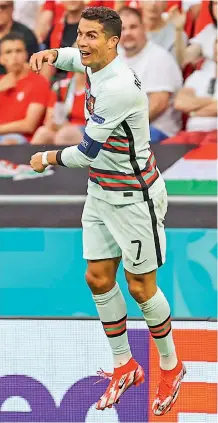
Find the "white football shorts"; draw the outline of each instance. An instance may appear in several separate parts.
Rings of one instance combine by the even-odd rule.
[[[118,257],[122,256],[123,265],[126,270],[134,274],[141,274],[150,272],[158,268],[165,262],[166,248],[166,239],[164,227],[164,220],[167,209],[167,191],[164,189],[152,199],[142,202],[122,206],[118,205],[113,205],[89,195],[88,196],[84,207],[82,219],[83,231],[83,257],[88,260],[98,260]]]

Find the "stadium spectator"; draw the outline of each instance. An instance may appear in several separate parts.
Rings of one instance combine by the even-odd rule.
[[[21,23],[25,25],[30,29],[35,32],[37,23],[37,18],[40,12],[40,8],[42,3],[43,3],[43,0],[14,0],[14,6],[13,19],[16,21]]]
[[[0,40],[0,61],[5,67],[7,74],[0,76],[0,143],[5,145],[26,143],[29,142],[33,134],[43,121],[50,90],[48,81],[42,76],[34,73],[30,71],[28,63],[28,54],[24,39],[20,33],[10,33]]]
[[[72,46],[75,42],[77,37],[77,30],[82,11],[85,5],[84,1],[78,1],[72,0],[63,2],[64,8],[64,13],[61,18],[62,19],[57,20],[47,40],[48,48],[54,49],[62,47],[68,47]],[[49,79],[52,77],[55,71],[55,79],[62,79],[66,76],[66,72],[53,68],[45,64],[43,68],[42,74]]]
[[[38,43],[36,37],[32,31],[26,26],[20,23],[13,20],[14,1],[0,1],[0,40],[6,35],[12,32],[16,32],[22,34],[25,41],[29,57],[34,53],[38,51],[39,49]],[[0,69],[0,74],[6,73],[5,72],[4,68],[1,64]]]
[[[171,16],[173,16],[175,10],[179,10],[182,14],[184,17],[185,21],[184,30],[187,35],[189,39],[194,36],[195,26],[197,20],[200,12],[201,6],[201,0],[184,0],[179,2],[177,2],[181,4],[176,4],[176,2],[172,2],[170,1],[168,2],[168,6],[167,21],[173,23],[171,20]],[[177,33],[176,31],[176,35],[177,37]]]
[[[217,141],[217,77],[218,73],[217,60],[218,62],[217,53],[217,46],[218,42],[216,38],[214,45],[214,66],[209,67],[205,70],[197,70],[186,79],[184,86],[177,95],[175,99],[175,108],[180,111],[188,115],[186,126],[186,131],[182,131],[177,136],[165,141],[168,143],[184,143],[184,142],[196,144],[204,142]]]
[[[159,45],[171,53],[176,57],[176,51],[175,47],[176,37],[176,28],[174,24],[167,21],[164,17],[164,13],[166,9],[166,0],[160,1],[148,1],[142,2],[142,8],[144,25],[146,30],[147,38]],[[185,32],[182,32],[183,41],[186,46],[188,38]]]
[[[185,21],[185,16],[175,9],[171,19],[175,25],[177,30],[176,47],[178,53],[177,55],[179,64],[183,69],[188,63],[194,64],[198,60],[203,57],[205,59],[202,67],[205,68],[211,65],[213,58],[213,45],[216,38],[217,28],[217,0],[211,0],[209,3],[209,11],[213,21],[213,23],[206,25],[204,29],[197,35],[193,38],[189,40],[190,44],[186,47],[183,39],[182,32],[184,27]]]
[[[67,0],[58,5],[54,2],[45,2],[45,8],[40,17],[41,23],[38,31],[40,39],[45,42],[47,48],[52,48],[67,47],[71,46],[75,43],[77,36],[77,30],[82,11],[84,9],[85,3],[84,1]],[[50,5],[47,3],[53,3],[53,5]],[[48,5],[50,8],[48,10]]]
[[[135,72],[142,84],[142,88],[148,96],[149,104],[150,129],[151,135],[151,142],[157,142],[176,134],[181,128],[181,114],[173,109],[173,101],[175,93],[181,88],[182,82],[182,77],[181,72],[177,64],[172,55],[159,46],[147,40],[144,28],[142,17],[138,10],[129,8],[123,8],[120,13],[121,18],[123,25],[121,40],[121,44],[123,48],[120,52],[123,58],[129,66]]]
[[[69,72],[66,79],[54,83],[52,92],[50,97],[45,120],[44,125],[39,128],[32,139],[31,143],[36,145],[43,144],[70,145],[75,145],[79,144],[84,133],[85,123],[84,111],[85,93],[85,75],[80,73],[73,74]]]
[[[54,48],[67,47],[71,46],[75,43],[77,36],[78,23],[81,17],[81,14],[84,8],[84,1],[76,1],[67,1],[63,2],[65,10],[61,20],[57,21],[50,35],[49,40],[49,48]]]
[[[47,42],[47,38],[50,32],[55,25],[61,20],[63,16],[65,11],[64,7],[63,2],[57,1],[55,0],[51,1],[52,0],[46,0],[39,15],[36,32],[39,43],[45,43],[45,47],[48,47]]]

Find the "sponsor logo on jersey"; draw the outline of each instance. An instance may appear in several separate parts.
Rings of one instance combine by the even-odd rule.
[[[94,113],[91,115],[91,119],[95,122],[101,124],[103,124],[105,121],[105,119],[99,116]]]

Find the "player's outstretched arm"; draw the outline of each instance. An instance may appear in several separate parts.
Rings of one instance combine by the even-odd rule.
[[[84,73],[86,68],[82,65],[79,50],[76,48],[67,47],[65,48],[45,50],[33,54],[30,59],[30,63],[31,69],[35,72],[39,73],[41,71],[43,63],[47,62],[49,65],[53,65],[57,68],[67,71],[79,72]]]
[[[55,151],[39,152],[35,154],[31,157],[30,164],[34,171],[39,173],[43,173],[47,166],[52,165],[59,165],[72,168],[81,167],[86,167],[90,165],[94,158],[95,157],[90,157],[84,154],[79,150],[78,146],[73,146],[65,148],[61,151]]]
[[[71,47],[67,47],[65,48],[60,48],[57,50],[58,54],[57,59],[54,64],[57,68],[67,71],[70,71],[84,73],[86,68],[82,65],[80,52],[78,48]]]

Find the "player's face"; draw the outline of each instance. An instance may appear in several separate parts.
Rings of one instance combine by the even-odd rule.
[[[111,50],[115,51],[116,46],[119,40],[118,37],[107,38],[104,29],[103,25],[96,21],[90,21],[83,18],[80,21],[78,29],[77,44],[80,51],[82,65],[91,67],[93,71],[99,70],[105,66],[108,62],[108,58]]]
[[[83,9],[84,5],[84,1],[73,0],[71,1],[64,1],[62,2],[66,10],[70,12],[76,12]]]
[[[23,42],[19,40],[10,40],[3,42],[1,46],[0,59],[1,64],[5,67],[7,72],[19,72],[23,69],[24,65],[27,61],[27,54],[25,46]]]
[[[6,25],[12,18],[13,10],[13,2],[11,1],[0,1],[0,26]]]
[[[124,13],[122,14],[121,15],[122,25],[121,44],[126,51],[131,51],[135,52],[139,51],[143,48],[146,39],[144,26],[136,15],[128,13]]]

